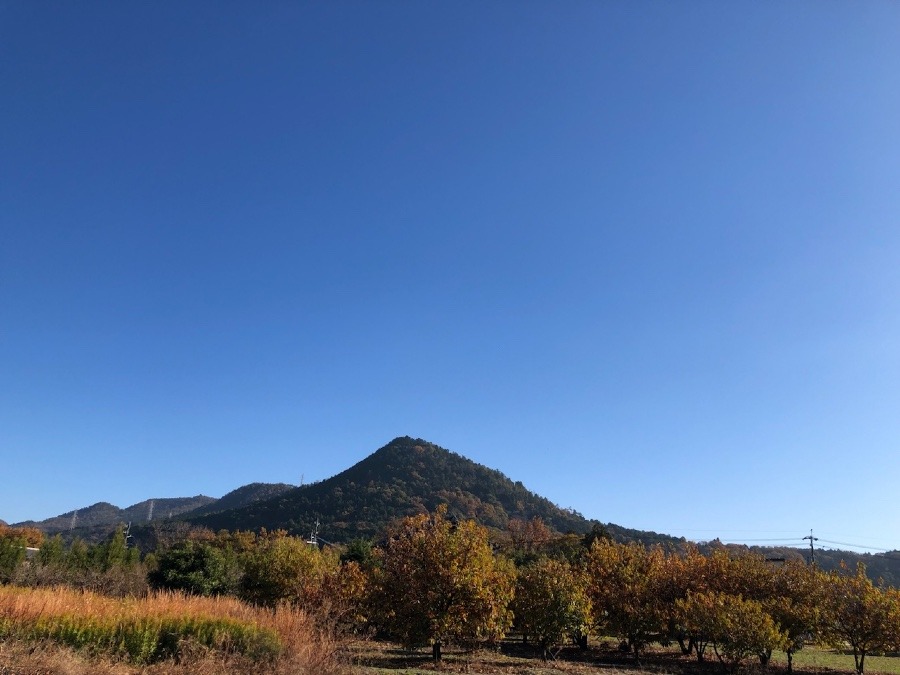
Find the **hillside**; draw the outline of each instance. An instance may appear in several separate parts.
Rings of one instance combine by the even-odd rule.
[[[35,527],[47,533],[52,534],[78,528],[99,528],[113,527],[121,523],[134,522],[148,522],[151,518],[151,504],[153,517],[159,519],[176,517],[216,501],[214,498],[200,495],[194,497],[182,498],[167,498],[146,500],[123,509],[106,502],[99,502],[90,506],[66,513],[41,521],[26,521],[15,525]]]
[[[192,517],[206,515],[241,508],[259,502],[275,498],[286,492],[293,490],[296,486],[283,483],[252,483],[238,488],[228,493],[219,499],[190,511],[185,515]]]
[[[815,564],[826,572],[839,569],[843,561],[852,571],[859,562],[865,565],[868,576],[875,581],[882,580],[885,584],[900,588],[900,551],[894,551],[882,553],[859,553],[835,549],[815,549]],[[768,558],[779,558],[808,560],[809,550],[789,547],[752,547],[753,551],[761,554]]]
[[[17,526],[38,528],[48,534],[62,533],[67,541],[76,537],[94,543],[103,539],[116,527],[123,523],[132,523],[135,528],[150,523],[182,518],[188,515],[204,515],[243,507],[261,500],[269,499],[295,488],[287,484],[252,483],[233,490],[219,499],[201,495],[193,497],[148,499],[123,509],[106,502],[102,502],[41,521],[27,521],[15,524]]]
[[[491,528],[504,529],[510,518],[530,519],[537,516],[558,532],[587,532],[593,524],[576,512],[563,509],[502,474],[424,440],[404,437],[395,439],[352,467],[329,479],[283,493],[275,498],[243,508],[202,517],[187,517],[191,522],[215,529],[284,529],[296,534],[308,534],[319,520],[321,536],[332,541],[346,541],[356,537],[375,537],[395,518],[435,509],[439,504],[447,503],[450,516],[458,518],[472,518]]]

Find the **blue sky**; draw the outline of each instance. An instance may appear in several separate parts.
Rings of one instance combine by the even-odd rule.
[[[151,497],[222,494],[247,482],[327,479],[401,434],[422,437],[494,468],[587,517],[702,539],[792,538],[807,534],[879,548],[900,548],[897,490],[900,479],[900,216],[900,6],[889,3],[598,2],[73,3],[0,2],[0,450],[4,475],[0,519],[44,518],[101,500],[124,506]]]

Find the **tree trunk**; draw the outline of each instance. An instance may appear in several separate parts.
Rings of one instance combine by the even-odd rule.
[[[792,670],[793,648],[789,648],[786,652],[787,658],[787,673],[790,674],[793,672]]]
[[[433,644],[433,650],[432,654],[433,658],[433,661],[438,662],[442,661],[441,648],[441,642],[436,640]]]
[[[688,636],[688,641],[686,644],[685,641],[684,636],[680,635],[676,637],[676,639],[679,645],[682,655],[689,655],[693,651],[694,645],[694,641],[692,636]]]
[[[760,664],[763,668],[767,667],[769,663],[771,658],[772,650],[767,650],[759,655]]]

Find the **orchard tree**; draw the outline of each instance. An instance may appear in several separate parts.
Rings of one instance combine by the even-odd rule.
[[[550,648],[560,643],[570,636],[586,634],[591,620],[591,604],[584,587],[582,575],[578,574],[568,562],[542,558],[520,570],[517,581],[515,596],[512,606],[517,627],[525,635],[538,641],[544,660],[550,653]]]
[[[843,573],[833,572],[826,577],[824,595],[823,637],[833,646],[840,649],[849,645],[853,652],[857,672],[862,675],[867,654],[897,647],[900,618],[900,596],[894,590],[874,585],[865,572],[865,565],[859,563],[855,574],[848,574],[844,566]]]
[[[793,653],[802,649],[807,638],[817,632],[820,623],[823,605],[823,593],[825,577],[817,568],[809,566],[799,560],[790,560],[774,573],[772,596],[763,603],[767,611],[786,634],[787,644],[785,650],[788,662],[788,673],[792,672]],[[762,659],[764,666],[767,659]]]
[[[733,595],[720,594],[717,603],[718,612],[714,616],[717,623],[714,648],[720,661],[734,669],[749,657],[765,655],[766,663],[773,650],[786,648],[788,641],[785,632],[779,628],[773,619],[760,602]]]
[[[508,608],[513,596],[514,570],[509,562],[495,558],[489,545],[487,530],[473,521],[454,523],[446,518],[446,508],[442,506],[434,513],[405,518],[390,532],[387,544],[377,554],[380,564],[374,568],[371,618],[380,627],[397,638],[408,648],[431,644],[434,660],[441,660],[441,646],[446,642],[493,640],[501,638],[511,624],[511,613]]]
[[[639,663],[642,649],[650,642],[658,638],[664,630],[666,617],[660,593],[662,585],[665,558],[661,549],[655,548],[649,550],[637,543],[619,544],[601,538],[594,541],[586,560],[588,594],[593,603],[595,620],[598,629],[610,631],[625,641]]]
[[[708,645],[712,645],[716,655],[721,662],[735,668],[750,656],[757,656],[787,646],[787,635],[778,626],[760,602],[716,591],[705,591],[697,593],[689,592],[686,598],[677,601],[676,605],[680,616],[680,623],[693,639],[698,661],[702,661]]]
[[[698,572],[706,562],[695,546],[690,546],[683,555],[670,555],[665,558],[657,593],[663,607],[663,619],[665,626],[665,639],[676,640],[683,656],[691,654],[694,648],[694,640],[682,624],[677,606],[678,601],[685,599],[689,591],[696,591],[698,584]]]
[[[721,594],[709,591],[693,592],[689,591],[685,597],[677,600],[675,607],[678,626],[683,633],[689,636],[699,662],[703,662],[708,645],[714,643],[719,633],[719,625],[718,616],[720,612],[719,603]]]

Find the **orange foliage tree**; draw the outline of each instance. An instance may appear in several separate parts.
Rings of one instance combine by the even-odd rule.
[[[861,675],[864,671],[866,656],[870,653],[900,646],[900,594],[896,590],[873,584],[866,574],[864,565],[860,562],[855,574],[833,572],[825,578],[824,597],[823,635],[828,642],[837,648],[843,648],[849,645],[853,652],[857,672]]]
[[[665,558],[661,549],[655,548],[649,550],[637,543],[619,544],[601,538],[594,541],[586,559],[586,568],[588,583],[588,594],[593,603],[595,620],[599,630],[610,631],[625,642],[633,653],[636,661],[640,661],[640,653],[648,643],[658,638],[665,628],[665,609],[661,600],[661,592]]]
[[[583,578],[568,562],[543,558],[520,570],[517,581],[515,597],[512,606],[517,628],[525,635],[538,641],[543,657],[547,658],[551,647],[572,636],[586,634],[591,620],[591,604],[584,587]]]
[[[487,530],[473,521],[454,523],[446,518],[446,510],[440,507],[435,513],[405,518],[394,528],[384,549],[375,552],[380,563],[374,570],[371,616],[373,622],[411,648],[432,644],[433,659],[440,660],[442,643],[494,640],[501,638],[509,627],[512,619],[508,606],[513,596],[514,573],[511,564],[494,557],[489,543]]]

